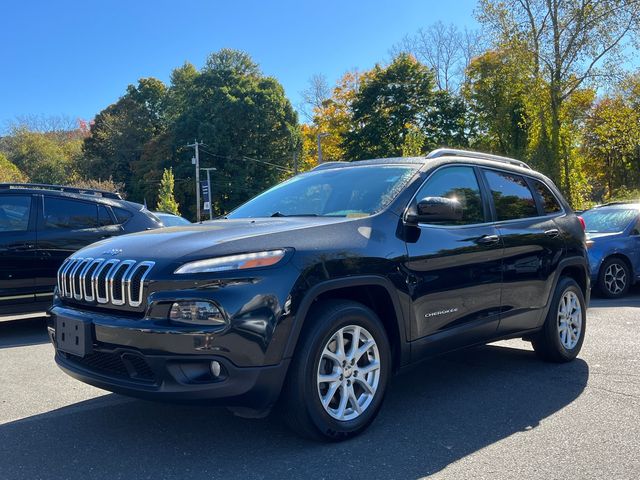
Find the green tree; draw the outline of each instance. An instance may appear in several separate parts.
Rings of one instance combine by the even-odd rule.
[[[590,167],[590,177],[596,189],[604,198],[611,199],[618,191],[636,188],[640,187],[640,164],[639,160],[640,144],[640,114],[636,108],[621,95],[606,97],[600,100],[591,111],[585,123],[583,149]]]
[[[164,169],[158,193],[157,210],[163,212],[170,213],[176,215],[180,215],[179,210],[179,205],[176,201],[174,195],[174,186],[175,180],[172,168],[168,169]]]
[[[82,141],[76,131],[63,134],[50,132],[46,133],[30,131],[25,127],[17,127],[5,140],[5,154],[10,161],[33,182],[40,183],[67,184],[78,177],[78,166],[80,159]]]
[[[528,143],[526,102],[527,86],[527,72],[522,67],[522,63],[514,59],[509,50],[501,49],[499,50],[490,50],[472,60],[467,70],[467,80],[462,89],[464,95],[477,122],[478,136],[476,140],[480,147],[496,153],[525,159]]]
[[[351,129],[345,134],[344,147],[349,160],[395,156],[401,155],[406,136],[410,134],[412,125],[424,130],[433,100],[434,78],[430,70],[410,55],[401,53],[386,67],[376,66],[362,78],[360,88],[352,103]]]
[[[4,154],[0,152],[0,183],[5,182],[13,183],[11,182],[23,183],[28,181],[28,177],[17,168]]]
[[[193,196],[193,168],[189,160],[194,152],[190,149],[183,146],[197,139],[206,145],[201,151],[201,166],[215,166],[217,171],[213,180],[213,189],[218,191],[213,207],[216,212],[223,213],[291,174],[293,146],[298,144],[299,131],[296,114],[281,85],[273,78],[264,76],[248,55],[239,51],[224,49],[209,56],[203,69],[193,78],[192,72],[187,75],[186,83],[192,85],[181,92],[182,111],[177,115],[171,126],[173,148],[176,153],[174,168],[177,177],[184,181],[176,186],[176,194],[183,205],[196,205]],[[173,76],[183,81],[185,75]],[[173,84],[170,88],[170,97],[174,88]]]
[[[89,136],[85,139],[83,147],[84,157],[83,171],[85,175],[101,178],[112,177],[115,182],[125,184],[128,191],[135,200],[142,200],[144,188],[142,177],[134,169],[143,154],[146,144],[166,130],[165,109],[166,87],[161,81],[153,78],[140,79],[136,86],[129,85],[124,96],[98,114],[91,127]]]
[[[470,140],[474,135],[469,119],[469,114],[467,105],[462,97],[446,90],[438,90],[433,93],[432,103],[425,118],[422,134],[425,140],[423,148],[424,153],[439,147],[467,147]]]

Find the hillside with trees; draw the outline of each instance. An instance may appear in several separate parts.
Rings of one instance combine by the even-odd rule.
[[[476,12],[481,28],[477,32],[437,23],[411,33],[390,48],[389,58],[367,70],[349,70],[331,86],[321,71],[312,77],[296,112],[277,79],[264,75],[257,64],[244,52],[227,49],[212,53],[199,70],[188,62],[174,69],[167,84],[155,78],[143,78],[128,86],[121,97],[88,121],[70,127],[59,121],[52,124],[17,121],[0,140],[0,181],[24,181],[89,185],[120,190],[131,200],[172,210],[175,203],[188,218],[195,219],[195,185],[191,143],[201,141],[200,167],[216,167],[212,186],[214,214],[223,214],[264,189],[293,174],[316,166],[320,143],[324,161],[420,155],[442,146],[471,148],[520,158],[553,178],[576,209],[611,199],[640,197],[640,72],[625,70],[626,60],[634,54],[640,23],[640,4],[630,0],[479,0]]]

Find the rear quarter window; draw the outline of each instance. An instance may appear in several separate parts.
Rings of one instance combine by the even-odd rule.
[[[551,191],[545,184],[537,180],[532,180],[533,187],[539,196],[541,200],[544,212],[546,215],[550,215],[561,212],[562,208],[554,194]]]
[[[123,224],[127,222],[133,215],[130,211],[117,207],[113,207],[113,211],[116,217],[118,225],[119,224]]]

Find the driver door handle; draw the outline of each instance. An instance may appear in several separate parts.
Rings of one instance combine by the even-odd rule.
[[[484,235],[477,239],[475,243],[486,245],[494,244],[499,242],[500,238],[499,236],[494,234],[495,235]]]

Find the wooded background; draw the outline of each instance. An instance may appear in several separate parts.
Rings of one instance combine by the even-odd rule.
[[[201,140],[201,166],[218,168],[212,178],[214,213],[223,214],[264,189],[293,174],[296,164],[301,171],[316,166],[318,134],[322,134],[323,160],[344,160],[424,154],[441,146],[475,149],[520,158],[553,179],[576,209],[614,199],[640,198],[640,72],[631,69],[640,30],[640,0],[479,0],[476,12],[481,27],[477,32],[437,23],[406,35],[377,66],[367,71],[349,71],[332,86],[321,72],[311,78],[302,103],[294,108],[277,79],[263,75],[258,65],[245,53],[227,48],[211,54],[200,71],[188,62],[172,71],[168,86],[156,78],[144,78],[127,87],[122,97],[86,122],[59,118],[17,118],[0,142],[0,180],[80,185],[121,191],[131,200],[148,203],[150,207],[172,205],[170,183],[182,214],[195,220],[193,149],[186,144]]]

